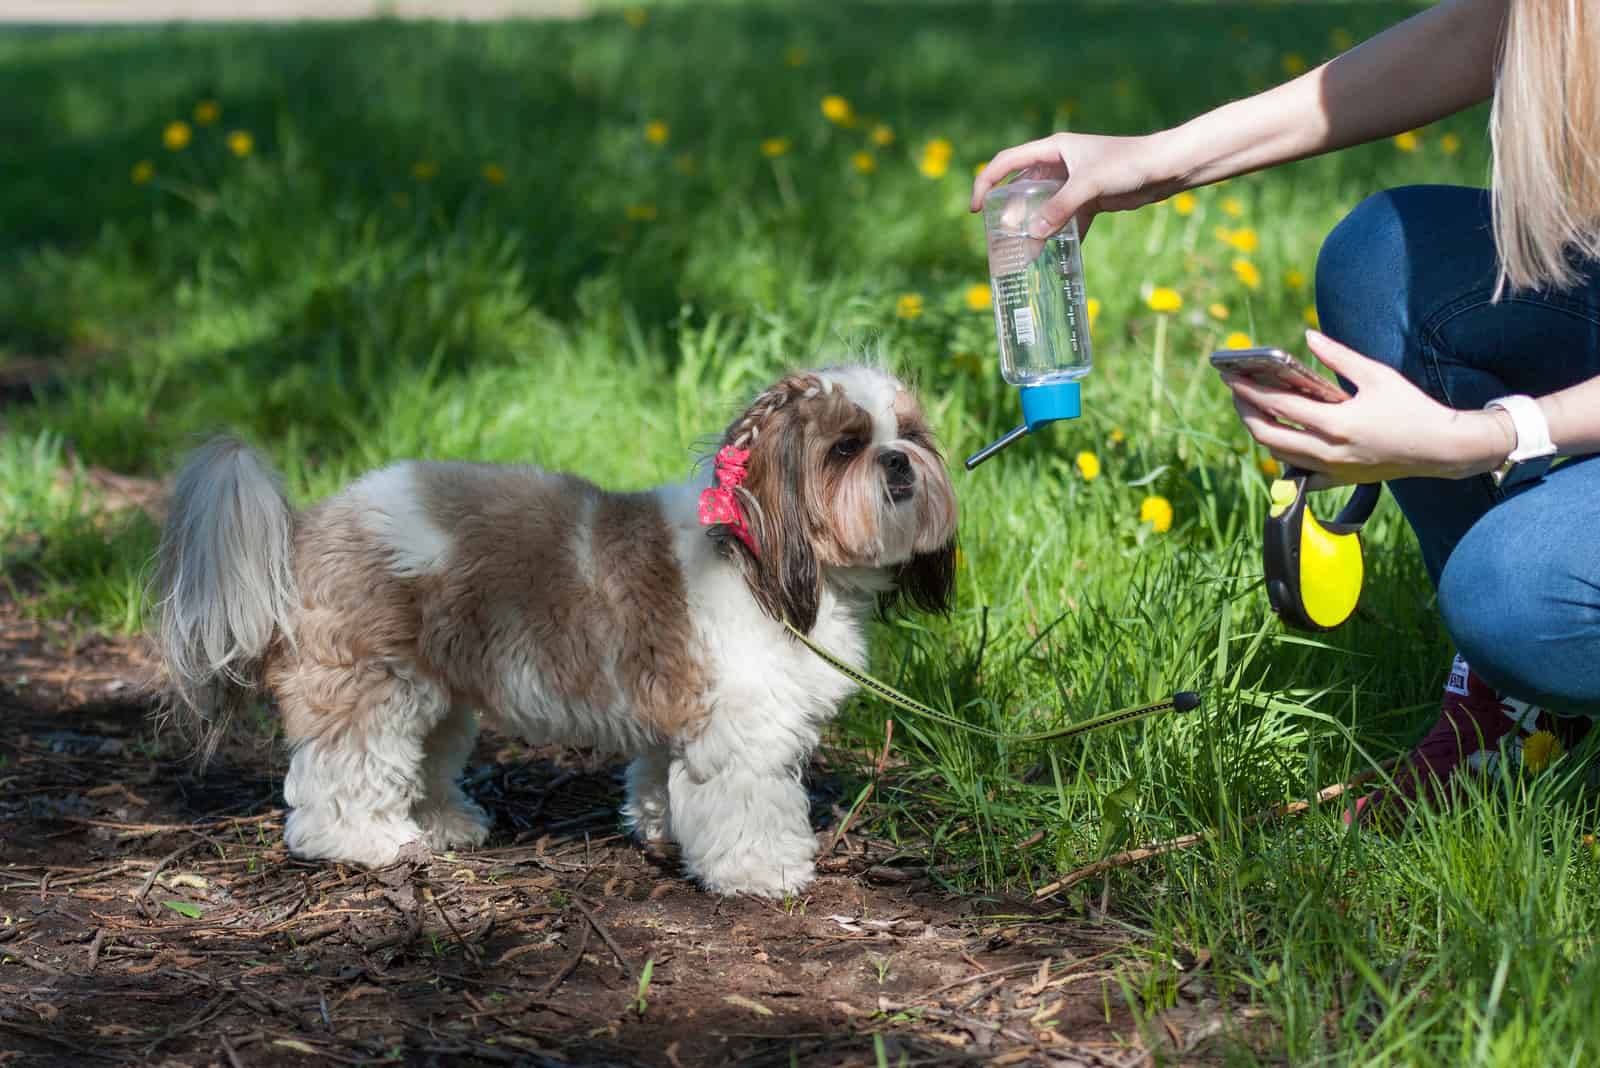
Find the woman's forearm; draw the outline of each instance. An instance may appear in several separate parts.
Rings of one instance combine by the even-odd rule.
[[[1426,124],[1487,99],[1493,90],[1497,59],[1509,0],[1446,0],[1302,76],[1260,94],[1219,107],[1161,135],[1170,183],[1189,188],[1388,136]]]
[[[1584,455],[1600,452],[1600,376],[1537,399],[1548,423],[1551,437],[1561,456]]]

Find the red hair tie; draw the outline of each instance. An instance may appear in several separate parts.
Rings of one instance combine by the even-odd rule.
[[[741,509],[736,491],[746,478],[750,451],[725,445],[716,455],[714,484],[702,491],[699,500],[699,521],[702,526],[724,525],[747,546],[754,555],[759,555],[756,543]]]

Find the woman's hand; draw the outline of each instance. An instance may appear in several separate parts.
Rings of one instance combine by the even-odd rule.
[[[1140,137],[1113,137],[1062,132],[1004,150],[995,156],[974,180],[970,210],[980,212],[985,194],[1012,172],[1029,171],[1036,176],[1066,179],[1062,189],[1036,213],[1029,235],[1041,239],[1059,231],[1071,218],[1077,218],[1080,235],[1086,233],[1095,215],[1102,211],[1129,210],[1160,200],[1184,188],[1176,175],[1167,174],[1165,135],[1159,133]]]
[[[1320,361],[1356,387],[1356,395],[1343,403],[1322,403],[1292,392],[1263,387],[1239,376],[1223,376],[1234,396],[1235,407],[1252,436],[1283,463],[1325,475],[1329,485],[1372,482],[1409,477],[1461,478],[1489,471],[1503,461],[1517,443],[1509,415],[1500,410],[1458,411],[1439,404],[1395,371],[1315,331],[1307,331],[1308,345]]]

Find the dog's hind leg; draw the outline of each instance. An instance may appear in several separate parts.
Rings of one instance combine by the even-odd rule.
[[[414,803],[413,815],[432,849],[481,846],[489,834],[490,820],[482,808],[466,795],[457,780],[474,746],[478,728],[476,715],[470,707],[456,704],[447,716],[435,726],[426,739],[423,760],[424,795]]]
[[[292,755],[283,791],[291,811],[285,823],[284,839],[292,854],[305,859],[329,859],[379,866],[394,861],[403,845],[427,837],[412,812],[429,795],[425,759],[429,737],[451,714],[449,695],[438,684],[387,663],[372,663],[354,670],[342,668],[319,679],[300,679],[323,686],[299,686],[283,696],[285,722]],[[307,691],[322,697],[331,704],[307,708]]]

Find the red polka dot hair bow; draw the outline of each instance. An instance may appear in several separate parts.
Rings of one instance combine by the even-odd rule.
[[[702,526],[724,525],[745,544],[753,554],[759,555],[756,543],[741,509],[736,491],[746,478],[750,451],[725,445],[716,455],[714,484],[703,491],[699,499],[699,521]]]

